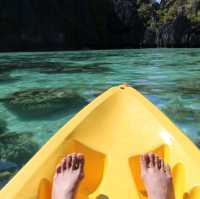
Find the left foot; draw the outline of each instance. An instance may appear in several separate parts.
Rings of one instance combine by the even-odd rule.
[[[84,162],[84,156],[81,154],[76,154],[74,153],[67,156],[67,157],[63,159],[61,163],[57,168],[54,178],[52,192],[52,199],[74,199],[78,186],[80,182],[84,176],[84,170],[83,172]]]

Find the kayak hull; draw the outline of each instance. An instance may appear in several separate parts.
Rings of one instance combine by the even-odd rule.
[[[162,158],[172,167],[174,185],[176,194],[176,198],[200,198],[200,174],[199,170],[200,160],[200,153],[198,149],[168,118],[155,106],[136,90],[125,85],[121,85],[110,89],[98,97],[81,111],[61,128],[39,151],[17,174],[0,192],[0,198],[11,199],[20,199],[51,198],[51,185],[56,166],[64,156],[72,152],[79,152],[84,154],[86,158],[85,173],[85,177],[80,186],[77,196],[78,199],[94,198],[111,198],[115,199],[128,198],[147,198],[146,192],[143,184],[140,178],[140,173],[139,158],[141,154],[152,151],[159,155]]]

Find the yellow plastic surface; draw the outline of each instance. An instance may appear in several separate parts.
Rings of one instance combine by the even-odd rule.
[[[171,165],[173,172],[174,185],[177,199],[200,199],[200,158],[200,153],[198,149],[168,118],[141,94],[134,89],[127,86],[124,85],[110,89],[98,97],[91,103],[82,110],[52,137],[41,149],[17,174],[0,192],[0,199],[49,199],[52,179],[56,166],[64,156],[72,152],[81,152],[86,156],[85,177],[79,189],[77,199],[141,199],[146,198],[146,192],[140,178],[139,156],[143,153],[153,151],[165,159],[165,161]]]

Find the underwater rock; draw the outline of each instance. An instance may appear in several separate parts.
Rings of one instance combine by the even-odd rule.
[[[17,133],[13,133],[9,132],[11,133],[7,133],[0,135],[0,156],[2,160],[7,161],[15,162],[19,167],[23,166],[36,152],[38,150],[38,146],[36,142],[33,137],[33,134],[29,132]]]
[[[200,91],[200,82],[199,78],[193,78],[191,79],[186,80],[188,79],[186,79],[177,81],[177,89],[181,91],[182,93],[187,94],[194,94],[194,93],[198,94]]]
[[[16,163],[9,161],[1,160],[0,158],[0,172],[11,171],[16,170],[18,167]]]
[[[12,82],[18,80],[18,78],[12,77],[11,77],[9,73],[0,73],[0,83],[7,83]]]
[[[0,74],[0,82],[7,80],[7,75],[3,74]]]
[[[7,172],[9,171],[3,171],[5,172],[0,172],[0,189],[13,177],[15,173]]]
[[[195,144],[199,149],[200,147],[200,141],[198,142],[196,142]]]
[[[91,73],[89,72],[93,73],[104,72],[109,71],[109,68],[101,66],[95,66],[97,65],[91,66],[62,66],[56,65],[58,66],[50,67],[40,67],[39,71],[43,73],[53,74],[56,73]]]
[[[168,116],[172,119],[175,119],[177,121],[181,121],[187,117],[189,116],[187,115],[191,113],[189,111],[185,109],[184,105],[179,101],[181,100],[175,99],[175,100],[171,100],[166,106],[162,108],[162,111]]]
[[[0,66],[0,82],[3,81],[14,80],[17,78],[12,78],[7,71],[10,71],[18,69],[24,69],[29,70],[29,69],[43,73],[51,74],[60,73],[87,73],[85,72],[91,73],[89,72],[93,73],[106,72],[111,70],[108,67],[102,66],[101,65],[97,63],[97,64],[80,66],[75,66],[71,65],[74,63],[70,63],[50,62],[39,62],[41,63],[34,62],[30,62],[30,60],[27,60],[27,64],[26,61],[24,64],[12,63],[1,65]]]
[[[194,142],[199,149],[200,149],[200,138],[196,139],[195,138]]]
[[[30,57],[20,57],[19,60],[14,60],[0,64],[0,74],[7,73],[13,70],[20,69],[36,69],[36,70],[44,68],[53,68],[59,66],[61,66],[62,63],[53,62],[49,62],[45,61],[39,62],[38,61],[33,59]],[[40,59],[42,59],[41,56]]]
[[[194,109],[190,107],[185,106],[181,100],[177,98],[177,99],[172,100],[166,105],[168,106],[163,107],[162,110],[164,112],[173,120],[181,122],[183,121],[194,122],[194,121],[199,123],[200,114],[200,110]]]
[[[193,138],[191,138],[195,145],[200,149],[200,131],[197,131],[197,135],[192,137]]]
[[[39,147],[38,146],[38,145],[33,138],[33,134],[29,132],[18,133],[14,133],[8,132],[10,133],[6,133],[0,134],[0,188],[2,187],[16,174],[17,170],[23,166],[37,151]]]
[[[5,63],[1,65],[0,66],[0,74],[7,73],[13,70],[20,69],[36,69],[50,67],[54,67],[56,66],[56,62],[55,64],[50,62],[39,62],[35,61],[30,58],[26,58],[26,59],[22,57],[20,58],[23,59],[23,63],[20,59],[19,61],[17,60],[13,60],[7,63]]]
[[[78,108],[82,107],[81,106],[86,104],[86,100],[77,93],[71,90],[67,90],[63,88],[40,88],[36,89],[32,89],[23,91],[16,92],[10,95],[3,99],[4,102],[7,107],[12,111],[16,113],[20,116],[25,118],[28,117],[36,118],[36,119],[44,117],[49,117],[56,114],[65,112]]]
[[[7,74],[14,69],[15,69],[15,66],[19,64],[18,63],[14,64],[16,63],[12,63],[4,61],[3,63],[0,63],[0,75],[3,74],[7,73],[5,74]]]
[[[5,120],[1,119],[0,120],[0,134],[1,134],[7,131],[7,124]]]

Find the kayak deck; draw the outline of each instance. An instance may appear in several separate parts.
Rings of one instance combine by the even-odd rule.
[[[177,199],[182,198],[195,199],[200,198],[200,174],[199,170],[200,160],[200,153],[197,147],[157,108],[136,90],[128,86],[122,85],[123,86],[113,87],[98,97],[91,103],[82,110],[52,137],[41,149],[18,173],[0,192],[0,198],[11,199],[21,199],[50,198],[51,183],[56,166],[63,157],[72,152],[80,152],[84,154],[86,159],[85,170],[85,177],[80,186],[77,197],[79,199],[94,199],[98,198],[105,199],[113,199],[132,198],[136,199],[143,198],[147,198],[146,192],[140,177],[139,156],[144,153],[153,151],[161,157],[172,167],[174,184]]]

